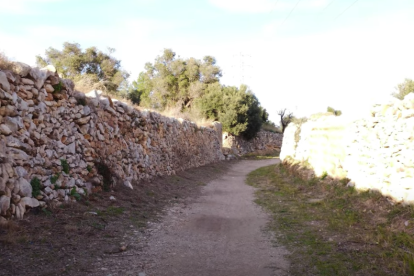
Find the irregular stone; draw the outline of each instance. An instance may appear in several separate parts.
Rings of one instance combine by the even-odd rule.
[[[97,177],[94,177],[90,179],[90,183],[95,186],[97,186],[101,184],[101,180]]]
[[[23,148],[27,148],[29,147],[16,138],[12,136],[6,138],[6,144],[9,148],[10,147],[21,149]]]
[[[22,119],[19,117],[14,118],[12,117],[5,117],[4,120],[4,122],[12,132],[16,132],[20,129],[24,127],[24,125]]]
[[[62,82],[63,86],[67,91],[68,96],[73,94],[75,85],[73,81],[69,79],[61,79],[60,81]]]
[[[9,81],[9,82],[14,83],[16,82],[16,78],[14,76],[12,72],[8,71],[5,72],[7,77]],[[13,88],[12,90],[14,90]]]
[[[9,153],[12,158],[16,160],[22,160],[24,161],[29,159],[29,155],[27,155],[24,151],[14,148],[9,148]]]
[[[47,93],[53,93],[55,90],[51,84],[47,84],[43,87],[45,88]]]
[[[10,128],[6,125],[2,124],[1,126],[0,124],[0,133],[6,135],[10,135],[12,132]]]
[[[24,215],[24,214],[26,210],[24,205],[19,203],[19,204],[16,205],[16,213],[15,215],[18,220],[19,220],[23,219]]]
[[[133,188],[132,184],[128,181],[124,181],[124,185],[129,188],[132,189],[133,189]]]
[[[18,184],[20,188],[19,195],[21,195],[23,197],[32,197],[32,187],[30,183],[25,179],[24,178],[20,178],[17,180],[17,184]]]
[[[12,201],[14,204],[18,204],[20,202],[21,198],[19,195],[15,194],[12,196]]]
[[[22,199],[21,197],[20,204],[21,204],[26,207],[29,207],[34,208],[39,206],[39,201],[37,199],[29,197],[23,197]]]
[[[18,115],[17,109],[16,106],[8,105],[0,108],[0,115],[5,116],[9,116],[14,117]]]
[[[76,179],[72,178],[66,183],[66,187],[71,188],[75,187],[75,180]]]
[[[91,113],[90,107],[86,105],[85,107],[84,105],[82,112],[81,111],[82,115],[87,116]]]
[[[105,109],[105,111],[107,111],[114,116],[117,116],[117,112],[113,109],[111,107],[107,106]]]
[[[10,208],[10,197],[4,195],[0,197],[0,214],[2,215],[6,215],[7,210]]]
[[[0,194],[5,194],[6,190],[6,183],[8,179],[7,179],[4,177],[0,177]]]
[[[95,98],[100,99],[102,94],[103,94],[103,91],[99,90],[93,90],[87,93],[85,93],[85,96],[91,98]]]
[[[31,79],[25,78],[21,78],[22,83],[26,85],[34,85],[34,83]]]
[[[53,191],[51,187],[46,187],[44,190],[44,192],[48,195],[52,193]]]
[[[101,131],[97,131],[97,136],[98,140],[103,141],[105,141],[105,137],[99,132]]]
[[[18,166],[18,167],[15,168],[16,173],[18,177],[25,177],[27,174],[26,168],[25,170],[23,167]]]
[[[14,62],[13,65],[13,72],[21,76],[22,77],[26,77],[28,75],[32,68],[28,65],[24,63],[20,62]]]
[[[69,144],[67,148],[67,152],[73,154],[77,153],[76,152],[76,146],[74,141],[73,143]]]
[[[10,163],[6,163],[2,166],[3,171],[6,171],[9,177],[12,178],[14,177],[15,173],[13,168]]]
[[[46,79],[51,75],[53,75],[53,73],[47,70],[43,69],[35,68],[31,68],[30,72],[30,76],[33,78],[35,87],[38,89],[41,89],[44,84]]]
[[[88,123],[91,117],[89,116],[85,117],[84,117],[77,120],[76,123],[80,125],[84,125]]]
[[[56,85],[60,83],[60,79],[58,77],[54,76],[49,76],[48,80],[50,80],[51,84],[52,85]]]
[[[7,92],[11,91],[10,90],[10,85],[7,79],[7,77],[5,73],[1,71],[0,72],[0,87]]]

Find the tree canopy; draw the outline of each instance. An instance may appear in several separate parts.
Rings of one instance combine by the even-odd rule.
[[[410,93],[414,92],[414,81],[411,79],[406,78],[403,83],[398,84],[398,85],[396,88],[397,91],[391,95],[401,100],[403,100],[406,95]]]
[[[342,115],[342,111],[334,109],[334,108],[328,106],[327,108],[327,112],[331,112],[332,113],[336,116],[338,116]]]
[[[253,138],[260,129],[263,122],[268,122],[268,112],[262,108],[257,98],[245,84],[238,87],[221,85],[219,81],[222,75],[221,70],[216,64],[215,58],[211,56],[206,56],[201,60],[193,58],[184,59],[176,57],[176,53],[169,49],[165,49],[162,55],[157,57],[153,63],[146,63],[145,69],[133,83],[128,95],[129,99],[135,103],[145,107],[161,110],[171,107],[178,107],[181,111],[197,109],[205,118],[220,121],[223,125],[223,130],[249,139]]]
[[[176,53],[169,49],[165,49],[162,55],[157,57],[153,63],[147,63],[144,70],[132,86],[139,88],[134,91],[134,94],[139,94],[142,100],[142,104],[155,109],[164,109],[168,107],[178,106],[182,109],[189,108],[193,105],[195,99],[203,96],[207,86],[218,82],[221,75],[221,69],[216,65],[216,61],[213,57],[209,56],[204,57],[202,61],[194,58],[183,59],[178,57],[176,59]]]
[[[54,66],[62,77],[72,79],[77,84],[88,84],[97,88],[112,92],[119,90],[122,86],[126,84],[129,74],[121,68],[121,61],[116,59],[112,55],[116,50],[112,48],[108,48],[108,53],[103,52],[94,47],[87,48],[86,50],[82,50],[80,44],[65,42],[61,51],[51,47],[45,51],[45,56],[36,55],[36,61],[37,65],[43,67],[50,64]]]
[[[294,118],[293,114],[292,112],[288,113],[286,108],[285,108],[278,111],[278,115],[280,116],[280,121],[282,133],[284,133],[285,130],[288,125]]]

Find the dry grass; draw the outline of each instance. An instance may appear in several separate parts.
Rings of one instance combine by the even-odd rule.
[[[271,159],[278,158],[280,154],[280,148],[276,148],[272,149],[268,148],[270,149],[261,150],[251,153],[246,154],[242,156],[243,159],[247,159],[251,160],[251,159],[255,160],[266,159]]]
[[[159,112],[160,111],[155,111],[167,117],[180,118],[193,122],[199,126],[210,127],[212,126],[213,120],[211,120],[204,118],[198,110],[193,109],[187,110],[189,111],[182,112],[180,107],[168,107],[163,111]]]
[[[0,69],[3,70],[12,70],[13,68],[13,64],[10,60],[4,53],[0,52]]]
[[[136,105],[128,99],[119,95],[112,93],[103,93],[104,98],[109,96],[112,100],[116,100],[124,103],[132,107],[137,110],[141,111],[146,111],[155,112],[160,114],[166,117],[177,118],[181,118],[185,120],[190,121],[194,123],[199,126],[208,127],[212,127],[213,120],[208,119],[204,118],[199,111],[195,110],[190,110],[183,112],[180,109],[182,108],[172,107],[167,107],[165,110],[161,111],[149,108]],[[77,91],[85,94],[93,90],[97,89],[99,90],[98,86],[94,86],[93,84],[88,84],[88,82],[79,82],[81,83],[75,82],[75,88]]]
[[[286,163],[279,165],[262,168],[251,173],[248,177],[247,183],[258,188],[256,202],[269,211],[273,218],[268,227],[278,234],[278,241],[288,247],[292,253],[290,257],[292,264],[291,271],[292,275],[414,275],[414,210],[412,206],[393,205],[384,197],[380,194],[375,192],[358,192],[352,188],[346,187],[347,179],[336,181],[327,177],[323,180],[312,176],[306,166],[298,164],[292,165]]]
[[[271,124],[265,123],[264,122],[261,128],[263,130],[276,133],[282,133],[281,129],[280,128],[275,126]]]

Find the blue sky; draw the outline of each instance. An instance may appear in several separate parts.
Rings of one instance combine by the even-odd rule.
[[[95,46],[102,50],[111,47],[116,49],[115,56],[122,60],[122,66],[136,78],[146,62],[151,62],[166,48],[171,48],[180,56],[201,58],[206,55],[214,55],[223,71],[222,84],[238,85],[242,82],[250,86],[275,121],[277,109],[287,107],[299,116],[325,111],[328,105],[342,110],[344,114],[357,116],[366,111],[372,103],[386,100],[397,84],[407,78],[414,78],[414,35],[414,0],[283,0],[195,0],[191,1],[143,0],[105,0],[16,0],[5,2],[0,10],[0,49],[13,59],[33,65],[35,55],[42,54],[47,47],[61,48],[64,41],[80,43],[83,48]]]

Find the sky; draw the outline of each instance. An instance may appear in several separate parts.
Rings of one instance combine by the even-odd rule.
[[[169,48],[182,58],[194,57],[200,59],[207,55],[214,56],[223,73],[221,83],[227,85],[247,84],[270,114],[270,119],[278,123],[277,111],[285,107],[299,117],[326,111],[328,105],[342,111],[344,115],[358,117],[367,113],[372,104],[386,102],[398,83],[403,82],[405,78],[414,78],[414,0],[185,0],[12,0],[2,2],[0,12],[0,50],[13,60],[35,65],[35,56],[44,54],[45,50],[50,47],[61,49],[64,42],[79,43],[83,49],[94,46],[102,50],[112,47],[116,49],[115,57],[121,60],[123,68],[131,73],[131,80],[136,79],[146,62],[152,62],[165,48]]]

